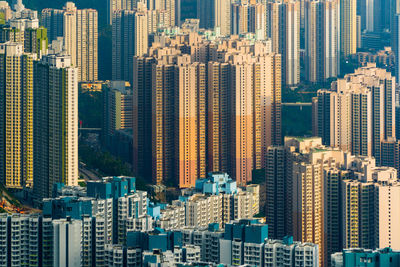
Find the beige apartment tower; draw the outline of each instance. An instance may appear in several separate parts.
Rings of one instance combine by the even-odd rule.
[[[282,81],[283,85],[294,85],[300,83],[300,2],[284,2],[268,3],[267,8],[267,19],[270,28],[267,30],[267,34],[272,40],[272,48],[273,52],[278,53],[282,55],[282,69],[285,70],[282,74]]]
[[[168,182],[172,183],[176,183],[175,176],[175,126],[174,122],[175,110],[175,81],[176,77],[175,72],[175,65],[173,64],[172,57],[170,62],[168,59],[160,60],[152,66],[152,101],[151,105],[152,113],[152,128],[151,132],[152,136],[151,148],[152,154],[152,171],[153,183],[160,185]]]
[[[373,63],[366,66],[355,70],[355,73],[346,75],[344,79],[339,79],[332,83],[331,90],[318,90],[318,133],[328,145],[338,147],[355,155],[372,156],[376,158],[379,165],[381,161],[381,142],[395,137],[395,94],[394,90],[395,78],[388,72],[384,69],[377,68]]]
[[[194,187],[196,179],[206,178],[206,87],[206,65],[202,63],[190,63],[190,56],[184,56],[177,59],[187,61],[177,67],[177,86],[175,90],[175,112],[176,116],[175,121],[175,136],[176,140],[175,145],[175,155],[177,167],[176,168],[180,188]]]
[[[324,204],[326,197],[324,187],[324,170],[340,166],[344,160],[344,154],[341,150],[324,147],[320,138],[297,138],[285,137],[285,146],[289,153],[287,169],[293,174],[288,177],[290,186],[292,187],[292,222],[293,236],[296,240],[318,244],[319,248],[319,266],[325,266],[325,250],[324,211]]]
[[[208,142],[207,157],[208,171],[215,172],[221,171],[227,173],[230,169],[230,151],[229,140],[230,136],[229,127],[230,116],[229,109],[230,102],[228,98],[230,94],[230,70],[231,68],[229,63],[209,62],[208,67],[208,87],[207,101],[208,111],[207,138]]]
[[[98,14],[96,10],[92,9],[78,9],[73,2],[67,2],[63,8],[63,10],[45,9],[42,12],[42,22],[44,27],[48,29],[49,37],[50,41],[57,39],[57,37],[64,37],[64,47],[68,55],[70,55],[72,60],[72,66],[78,68],[78,75],[79,81],[96,81],[98,78]]]
[[[323,82],[330,78],[337,77],[339,69],[339,58],[338,39],[339,35],[338,12],[338,7],[336,1],[328,1],[324,2],[320,1],[305,1],[305,67],[306,79],[311,82]]]
[[[230,35],[231,33],[231,0],[215,0],[215,27],[219,29],[221,35],[226,36]]]

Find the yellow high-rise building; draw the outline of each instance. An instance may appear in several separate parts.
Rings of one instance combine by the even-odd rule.
[[[23,44],[9,42],[0,44],[0,115],[0,128],[3,132],[0,132],[0,180],[6,187],[13,188],[32,187],[33,183],[33,55],[24,53],[24,49]]]
[[[357,0],[340,0],[340,36],[341,38],[340,43],[341,55],[345,57],[352,54],[355,54],[357,49],[357,15],[356,11],[357,5]]]

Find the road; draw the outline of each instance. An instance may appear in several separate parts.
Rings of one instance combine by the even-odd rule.
[[[79,169],[79,174],[82,175],[85,181],[98,180],[102,177],[101,176],[93,170],[89,170],[89,169],[83,166],[80,166]]]

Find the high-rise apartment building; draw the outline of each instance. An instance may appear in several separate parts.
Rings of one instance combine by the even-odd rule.
[[[41,13],[41,24],[47,29],[48,33],[48,37],[50,42],[57,39],[57,37],[63,36],[64,12],[63,10],[51,9],[43,9]]]
[[[113,34],[112,63],[112,76],[113,80],[121,80],[128,81],[133,85],[133,56],[142,56],[147,53],[148,45],[148,16],[147,12],[138,10],[137,11],[125,10],[116,10],[113,15],[113,21],[112,30]]]
[[[400,255],[399,251],[392,250],[391,248],[385,248],[373,250],[371,249],[365,249],[355,248],[353,249],[344,249],[343,252],[339,252],[331,255],[331,261],[332,267],[352,267],[365,265],[366,261],[368,261],[367,264],[374,266],[381,266],[394,267],[399,265],[400,261]]]
[[[399,240],[393,237],[398,235],[398,230],[396,226],[399,223],[400,217],[398,206],[400,195],[400,186],[397,179],[397,173],[395,169],[388,167],[375,167],[374,164],[361,165],[352,179],[342,180],[342,219],[343,235],[342,239],[344,248],[357,248],[361,247],[365,248],[390,247],[394,249],[398,249],[400,245]]]
[[[104,135],[104,140],[107,146],[111,144],[110,140],[117,130],[132,129],[133,123],[133,94],[131,88],[127,87],[125,81],[111,81],[107,83],[109,84],[103,85],[103,123],[102,128]]]
[[[219,31],[221,35],[225,36],[230,35],[231,31],[231,0],[215,0],[215,27],[220,30]]]
[[[319,252],[320,266],[324,266],[325,247],[324,238],[324,202],[326,198],[324,191],[324,168],[335,167],[343,161],[344,155],[342,151],[338,150],[321,147],[321,138],[313,138],[302,140],[285,138],[285,146],[291,151],[292,173],[292,177],[287,178],[291,180],[293,190],[292,197],[293,235],[296,240],[318,244],[319,248]]]
[[[193,187],[197,178],[206,178],[206,87],[206,65],[203,63],[190,63],[190,56],[184,56],[178,59],[178,65],[176,69],[176,76],[177,76],[175,92],[175,137],[177,140],[175,143],[175,153],[176,169],[179,180],[179,187]],[[187,61],[179,64],[179,60]]]
[[[3,15],[2,20],[3,23],[5,23],[10,19],[12,18],[12,11],[8,3],[9,2],[3,1],[1,2],[0,3],[0,13],[4,14]]]
[[[236,34],[255,33],[258,39],[265,39],[266,35],[266,6],[260,3],[256,4],[238,3],[231,3],[231,34]]]
[[[62,266],[67,262],[73,266],[80,266],[82,262],[82,256],[83,256],[81,252],[83,247],[82,233],[83,229],[81,220],[73,220],[69,218],[67,219],[54,220],[52,223],[53,229],[53,265],[58,266]]]
[[[180,0],[147,0],[147,5],[149,10],[156,10],[165,12],[165,26],[169,26],[171,27],[180,25]]]
[[[155,63],[155,59],[151,57],[134,57],[133,62],[133,82],[132,86],[133,90],[133,108],[132,112],[133,146],[133,170],[136,175],[141,175],[150,179],[151,176],[152,138],[152,74],[153,64]]]
[[[1,181],[7,187],[14,188],[33,187],[33,87],[33,64],[34,54],[25,54],[23,44],[10,42],[0,44],[0,115],[0,169]]]
[[[238,182],[244,184],[248,181],[251,181],[252,170],[264,168],[265,160],[265,152],[268,146],[280,144],[280,105],[281,101],[280,97],[280,71],[281,56],[276,54],[261,54],[253,58],[240,54],[232,55],[231,64],[231,94],[230,99],[231,115],[231,149],[230,147],[232,175]]]
[[[280,3],[267,3],[267,23],[268,27],[266,35],[272,39],[272,48],[273,52],[278,53],[282,55],[282,70],[286,70],[282,72],[282,85],[294,85],[300,83],[300,2],[288,2]]]
[[[331,90],[318,90],[318,135],[322,137],[325,144],[332,146],[338,147],[355,155],[374,156],[379,164],[381,160],[381,143],[382,141],[395,136],[395,89],[394,91],[395,79],[386,70],[377,68],[372,63],[364,67],[357,69],[354,74],[349,74],[333,83]]]
[[[200,35],[191,34],[189,39],[176,36],[167,41],[165,36],[156,36],[155,40],[160,42],[149,49],[149,57],[138,57],[134,59],[134,87],[137,93],[134,111],[138,112],[136,123],[139,125],[137,139],[134,143],[134,156],[137,162],[144,162],[141,166],[152,166],[154,181],[160,184],[169,181],[176,181],[184,174],[190,176],[204,177],[207,171],[226,171],[239,182],[243,184],[251,180],[252,169],[262,169],[265,161],[265,149],[271,145],[280,145],[281,138],[281,55],[270,52],[269,42],[257,41],[253,44],[244,39],[232,40],[223,40],[219,46],[204,39]],[[193,171],[181,169],[174,165],[174,156],[183,160],[178,167],[191,166],[186,162],[193,161]],[[152,159],[151,164],[145,153],[140,153],[151,142]],[[148,131],[151,135],[145,135],[146,124],[150,121],[152,126]],[[152,115],[143,115],[150,112],[144,103],[151,103]],[[195,143],[190,140],[197,135]],[[191,49],[177,49],[185,46]],[[192,150],[177,150],[183,148]],[[178,122],[183,124],[178,126]]]
[[[380,166],[386,166],[396,168],[399,176],[400,172],[400,141],[395,138],[390,138],[381,142],[381,158],[380,163],[379,161]]]
[[[40,62],[35,63],[34,68],[34,91],[33,95],[34,143],[34,185],[35,193],[39,198],[50,197],[53,189],[53,184],[62,182],[67,185],[77,185],[78,181],[78,82],[77,69],[71,66],[71,57],[60,55],[49,55],[43,57]]]
[[[151,105],[152,109],[151,131],[152,161],[151,160],[153,182],[157,184],[163,184],[168,181],[173,182],[175,181],[175,144],[174,128],[175,104],[175,67],[173,63],[174,56],[171,55],[171,57],[167,57],[153,65],[152,72],[152,101]]]
[[[392,20],[393,28],[392,26],[391,39],[391,46],[395,54],[396,60],[395,70],[396,82],[399,83],[400,79],[400,14],[394,14]],[[399,8],[400,10],[400,6],[399,4]]]
[[[208,171],[220,171],[227,172],[230,168],[230,151],[229,138],[230,134],[229,129],[230,112],[228,107],[230,102],[228,96],[230,92],[229,87],[230,67],[229,63],[209,62],[208,67],[207,108],[208,106],[207,115],[208,122],[207,127],[208,148],[207,146],[207,157]]]
[[[200,28],[209,29],[214,29],[215,23],[215,7],[216,1],[214,0],[204,0],[202,1],[197,1],[197,17],[200,21],[200,25],[199,23]]]
[[[306,80],[313,82],[322,82],[327,80],[327,79],[336,77],[338,74],[340,62],[339,55],[339,40],[338,7],[337,2],[333,1],[319,2],[321,1],[312,1],[308,2],[305,2],[305,60]]]
[[[339,0],[340,10],[340,51],[342,57],[346,57],[349,55],[356,53],[357,45],[357,0]]]
[[[289,201],[288,196],[290,196],[292,188],[288,185],[288,181],[286,178],[288,174],[288,167],[289,161],[287,160],[288,152],[283,146],[272,146],[267,149],[267,155],[265,166],[266,210],[265,208],[266,222],[268,224],[269,238],[275,239],[284,237],[292,232],[292,229],[287,229],[288,227],[289,217],[293,215],[289,211]]]
[[[285,236],[282,240],[276,240],[270,239],[266,240],[264,253],[265,257],[264,266],[282,266],[287,265],[296,267],[299,266],[305,266],[312,267],[319,266],[319,247],[312,243],[304,243],[297,241],[293,241],[293,237],[289,236]]]
[[[142,3],[146,5],[147,7],[147,0],[107,0],[107,21],[111,26],[113,22],[113,15],[115,11],[120,10],[133,10],[137,8],[138,7],[138,3]]]
[[[254,161],[256,161],[254,148],[258,149],[262,146],[253,145],[254,141],[260,142],[260,139],[254,140],[253,138],[256,131],[254,123],[253,108],[253,98],[255,98],[253,88],[254,75],[253,65],[245,62],[241,62],[233,65],[231,70],[232,74],[231,79],[232,92],[231,93],[231,112],[232,116],[231,127],[231,151],[232,171],[231,175],[241,184],[245,184],[251,180]],[[260,154],[258,156],[260,159]]]
[[[64,48],[67,54],[71,56],[72,66],[77,67],[78,69],[78,77],[79,81],[94,81],[98,79],[98,14],[96,10],[92,9],[77,9],[73,2],[67,2],[62,10],[44,9],[42,12],[42,17],[41,21],[43,26],[48,29],[49,35],[49,40],[52,41],[61,36],[64,38]]]
[[[47,54],[48,46],[47,29],[43,27],[38,27],[40,28],[31,28],[25,29],[24,36],[24,48],[25,52],[37,54],[37,58],[41,58],[41,56]]]

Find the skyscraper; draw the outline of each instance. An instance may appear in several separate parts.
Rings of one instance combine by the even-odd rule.
[[[215,25],[219,30],[221,35],[226,35],[224,36],[230,35],[231,31],[231,0],[215,0]]]
[[[294,85],[300,83],[300,2],[288,2],[280,3],[268,3],[267,8],[267,21],[268,27],[267,31],[268,35],[272,40],[272,48],[273,52],[278,53],[282,55],[282,70],[286,70],[282,72],[282,85]]]
[[[112,76],[113,80],[122,80],[129,81],[132,85],[133,81],[133,56],[141,56],[147,53],[148,43],[148,17],[146,12],[142,11],[119,10],[114,12],[112,29],[113,35],[112,42],[113,40],[112,57]]]
[[[165,25],[168,26],[172,27],[176,25],[179,26],[180,24],[180,12],[180,0],[147,0],[147,6],[149,10],[152,10],[165,11],[166,13],[165,19],[166,17]]]
[[[147,0],[107,0],[107,22],[111,25],[112,25],[113,15],[115,11],[120,10],[133,10],[137,8],[139,2],[140,3],[144,3],[147,7]]]
[[[266,35],[266,6],[260,3],[258,4],[236,3],[231,3],[231,34],[236,34],[255,33],[258,39],[265,39]]]
[[[342,196],[343,206],[342,210],[343,230],[343,248],[362,248],[391,247],[394,249],[398,249],[400,245],[399,240],[391,237],[398,235],[398,228],[393,226],[397,225],[400,219],[399,209],[397,208],[400,195],[400,187],[397,178],[397,173],[395,169],[387,167],[382,167],[376,168],[374,164],[362,165],[354,179],[349,179],[342,181]]]
[[[204,0],[202,1],[197,1],[197,17],[200,21],[200,28],[210,29],[214,29],[215,23],[215,5],[216,1],[214,0]]]
[[[293,229],[287,229],[288,221],[288,216],[291,216],[291,212],[288,212],[288,200],[292,189],[288,186],[286,177],[288,169],[287,150],[282,146],[277,146],[273,147],[269,147],[267,151],[267,156],[265,168],[266,188],[266,223],[268,224],[269,238],[273,239],[285,237],[291,233]]]
[[[281,138],[281,56],[270,51],[270,43],[266,41],[256,41],[252,43],[245,39],[229,40],[222,38],[219,45],[204,39],[199,35],[190,33],[190,38],[175,38],[168,40],[166,36],[155,36],[160,43],[149,48],[149,57],[137,57],[134,61],[134,88],[137,92],[135,105],[138,127],[134,143],[134,153],[138,168],[150,165],[144,149],[151,142],[153,179],[157,184],[172,182],[178,184],[180,177],[185,177],[181,181],[182,187],[186,187],[200,177],[204,177],[207,171],[226,171],[241,184],[251,181],[252,170],[264,168],[266,148],[271,145],[280,145]],[[151,137],[145,134],[147,125],[151,120]],[[146,100],[152,105],[152,116],[143,114],[149,112]],[[248,55],[241,48],[251,47],[251,51]],[[151,99],[148,89],[151,82]],[[162,45],[171,41],[172,46]],[[191,49],[176,49],[187,46]],[[174,163],[179,158],[180,164]]]
[[[175,105],[175,137],[177,140],[175,143],[175,153],[176,169],[180,188],[193,187],[197,178],[206,178],[206,86],[206,67],[204,63],[190,63],[190,56],[183,56],[178,59],[178,65],[176,68],[176,72]],[[179,64],[179,60],[185,61]]]
[[[175,170],[175,134],[174,130],[175,94],[175,68],[173,61],[176,54],[158,61],[153,67],[152,72],[152,140],[152,162],[153,182],[157,184],[164,184],[168,182],[176,183]]]
[[[43,9],[41,13],[41,24],[47,29],[49,41],[52,42],[52,41],[57,39],[57,37],[63,36],[63,27],[64,21],[63,10],[51,9]]]
[[[133,62],[133,82],[132,86],[133,90],[133,123],[132,127],[133,131],[133,169],[134,173],[150,179],[152,174],[151,171],[152,129],[152,70],[155,59],[151,57],[134,57]]]
[[[40,62],[35,63],[34,68],[34,103],[33,107],[34,115],[33,117],[34,121],[34,184],[35,194],[40,198],[50,197],[54,184],[62,182],[66,185],[77,185],[78,179],[78,86],[78,82],[77,69],[71,66],[71,56],[55,55],[49,55],[43,57]]]
[[[33,59],[34,55],[24,53],[24,49],[23,44],[9,42],[0,44],[0,115],[1,113],[0,122],[0,181],[7,187],[14,188],[33,187]]]
[[[64,44],[67,54],[71,56],[72,65],[78,68],[78,75],[79,81],[94,81],[98,79],[98,14],[96,10],[92,9],[77,9],[73,2],[67,2],[62,10],[46,9],[42,10],[42,23],[44,27],[48,29],[49,35],[49,40],[52,41],[61,36],[64,38]]]
[[[357,69],[354,74],[349,74],[333,83],[331,90],[318,90],[318,134],[323,137],[324,143],[337,147],[350,152],[355,155],[374,156],[377,160],[378,165],[380,163],[381,143],[384,140],[395,136],[395,95],[394,88],[395,80],[390,73],[383,69],[376,68],[374,64],[370,64],[365,67]]]
[[[292,201],[293,231],[294,238],[303,242],[311,242],[319,245],[319,254],[320,266],[325,266],[324,261],[326,247],[324,240],[324,201],[326,201],[326,196],[324,190],[324,168],[336,167],[343,162],[344,156],[342,151],[321,146],[321,138],[309,138],[304,140],[292,138],[285,138],[285,146],[291,150],[292,164],[293,171],[291,177],[287,178],[291,180],[293,192]]]
[[[341,36],[340,44],[340,48],[341,56],[346,57],[349,55],[356,53],[357,45],[357,15],[356,11],[357,1],[355,0],[340,0],[340,38]]]
[[[231,137],[231,153],[232,169],[231,174],[239,184],[243,185],[252,180],[252,171],[254,167],[254,161],[256,156],[254,148],[259,149],[253,145],[254,141],[260,141],[259,139],[255,140],[253,138],[256,131],[255,126],[255,119],[253,116],[254,109],[253,102],[254,94],[255,95],[253,83],[255,79],[253,65],[242,61],[232,65],[231,84],[232,89],[231,96]],[[261,148],[260,143],[258,148]]]
[[[339,65],[339,54],[338,45],[339,30],[337,5],[335,1],[329,2],[312,1],[310,2],[305,2],[305,58],[306,80],[313,82],[322,82],[330,78],[336,77],[338,75]]]
[[[229,144],[230,133],[229,128],[230,114],[229,110],[230,102],[229,96],[230,92],[229,88],[230,80],[230,63],[209,62],[208,67],[208,90],[207,94],[208,96],[207,103],[208,109],[207,113],[208,121],[207,125],[208,129],[207,135],[208,141],[207,157],[208,165],[208,171],[216,172],[217,171],[222,171],[227,172],[231,167],[230,150],[231,148]]]

